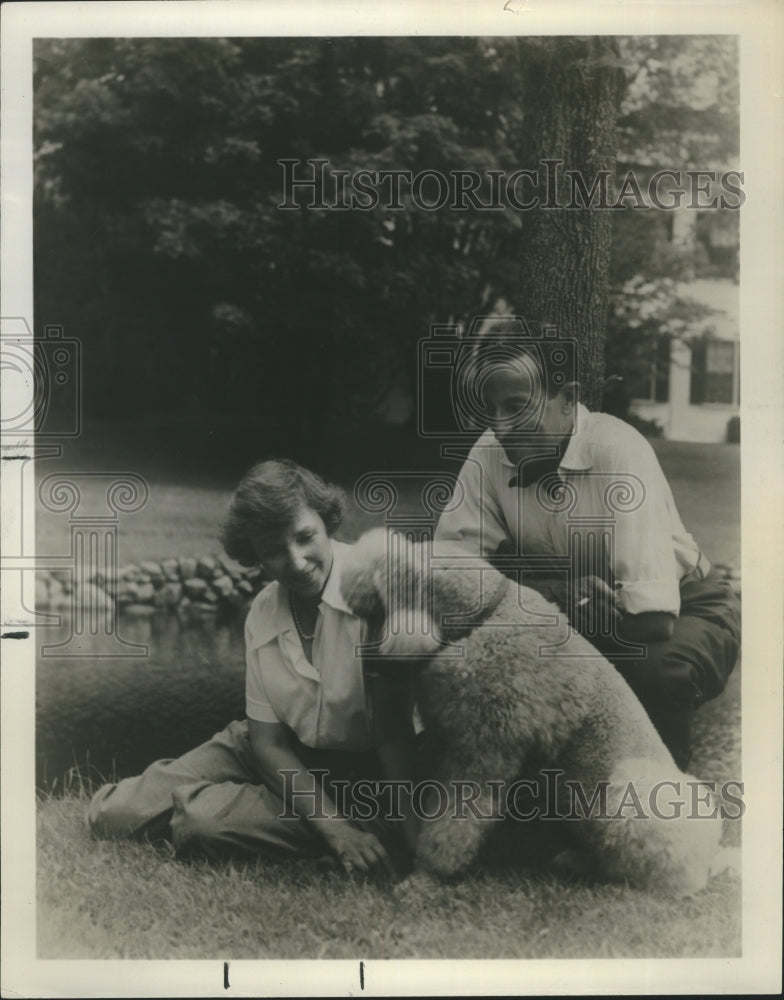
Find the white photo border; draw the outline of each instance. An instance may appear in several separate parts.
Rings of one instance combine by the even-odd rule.
[[[746,811],[743,841],[743,949],[742,958],[677,960],[366,961],[362,989],[357,961],[232,961],[231,988],[224,991],[222,961],[39,961],[35,953],[34,629],[29,640],[2,642],[2,988],[4,996],[127,996],[464,995],[776,993],[781,989],[782,631],[784,533],[781,437],[782,428],[784,199],[782,195],[784,6],[774,0],[702,3],[667,0],[597,2],[554,0],[542,5],[520,0],[429,2],[274,0],[264,3],[220,0],[121,2],[8,3],[2,6],[2,300],[0,316],[33,318],[32,259],[32,41],[41,37],[316,35],[737,34],[741,42],[741,156],[746,202],[741,212],[742,474],[742,570],[744,591],[743,754]],[[3,462],[2,500],[3,548],[21,532],[19,464]],[[18,626],[10,593],[3,588],[2,631]],[[33,532],[33,513],[25,510],[24,532]],[[4,408],[19,404],[6,398]]]

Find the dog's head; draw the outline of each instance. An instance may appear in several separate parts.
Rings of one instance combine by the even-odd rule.
[[[353,547],[344,565],[341,576],[341,590],[350,609],[369,623],[372,641],[382,641],[381,651],[386,655],[428,658],[446,643],[467,635],[498,603],[506,585],[504,577],[459,547],[439,547],[435,554],[430,542],[416,543],[400,532],[375,529],[362,536]],[[473,624],[459,625],[460,616],[474,616]]]

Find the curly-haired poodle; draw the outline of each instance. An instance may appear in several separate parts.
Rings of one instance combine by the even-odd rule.
[[[430,543],[413,544],[400,534],[377,529],[359,539],[342,573],[342,591],[350,608],[369,622],[380,653],[391,658],[413,657],[422,662],[415,672],[417,705],[427,730],[435,736],[439,752],[431,774],[447,792],[447,809],[437,810],[439,818],[424,822],[417,846],[416,869],[443,877],[455,875],[472,863],[493,823],[483,818],[511,811],[517,800],[498,794],[501,781],[507,791],[544,773],[556,784],[557,803],[545,807],[575,821],[569,824],[578,856],[601,877],[665,892],[695,892],[705,885],[719,847],[721,820],[708,804],[706,788],[679,770],[635,695],[611,664],[579,635],[571,633],[564,615],[537,592],[518,585],[482,561],[457,549],[434,560]],[[554,648],[568,637],[568,657]],[[465,807],[466,788],[472,788],[469,808]]]

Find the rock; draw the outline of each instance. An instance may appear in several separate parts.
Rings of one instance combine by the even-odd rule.
[[[48,608],[50,603],[49,588],[47,581],[40,577],[35,580],[35,608]]]
[[[217,562],[212,556],[200,556],[197,561],[197,575],[203,579],[207,580],[211,580],[217,568]]]
[[[155,595],[155,589],[152,583],[140,583],[136,585],[137,587],[137,600],[142,603],[152,602]]]
[[[139,567],[133,564],[122,567],[119,573],[119,578],[125,581],[134,582],[138,581],[141,574]]]
[[[222,575],[212,581],[212,586],[215,591],[220,597],[225,598],[229,597],[234,592],[234,581],[227,575]]]
[[[237,584],[237,588],[238,593],[250,596],[253,596],[255,592],[254,586],[247,580],[240,580]]]
[[[49,604],[48,606],[50,611],[69,609],[72,605],[72,595],[62,590],[53,593],[50,589],[49,598]]]
[[[235,583],[243,579],[243,569],[240,567],[226,556],[220,558],[220,562],[226,575],[228,575]]]
[[[114,606],[114,602],[102,589],[91,583],[87,583],[76,587],[75,601],[83,607],[91,607],[98,610],[112,610]]]
[[[155,586],[160,585],[164,580],[164,574],[160,564],[152,561],[145,561],[140,563],[140,569]]]
[[[179,560],[180,575],[182,580],[185,581],[192,579],[196,576],[197,568],[197,562],[195,558],[186,557]]]
[[[196,600],[201,600],[209,590],[209,586],[206,581],[198,578],[186,579],[183,585],[186,595],[190,598]]]
[[[86,577],[87,580],[105,591],[109,588],[107,587],[114,582],[103,572],[98,570],[96,570]]]
[[[200,600],[206,603],[213,604],[217,604],[220,599],[218,594],[212,589],[208,587],[208,588],[201,596]]]
[[[180,567],[177,559],[164,559],[160,564],[162,572],[166,580],[174,582],[180,581]]]
[[[191,607],[191,614],[194,614],[198,616],[210,616],[215,614],[217,610],[217,603],[195,602]]]
[[[236,589],[223,599],[225,605],[231,608],[238,609],[242,608],[248,604],[250,600],[249,596]]]
[[[158,607],[174,608],[179,604],[182,598],[183,588],[179,582],[170,581],[163,584],[156,592],[154,602]]]
[[[116,599],[119,605],[125,605],[136,602],[138,597],[138,585],[132,582],[125,581],[121,581],[117,591]]]
[[[146,604],[132,603],[123,607],[122,611],[123,615],[139,618],[148,617],[154,614],[156,610],[152,605]]]

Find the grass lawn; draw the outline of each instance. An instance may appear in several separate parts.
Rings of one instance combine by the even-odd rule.
[[[78,469],[132,471],[144,477],[149,485],[149,501],[141,511],[120,517],[119,557],[122,564],[148,559],[219,551],[218,530],[235,482],[226,472],[208,482],[202,469],[187,468],[186,473],[179,472],[176,450],[169,461],[154,452],[138,453],[128,446],[129,459],[122,461],[104,441],[84,450],[72,463]],[[653,439],[652,443],[671,485],[682,521],[695,537],[711,561],[740,563],[740,447],[726,444],[702,445]],[[38,508],[36,527],[38,552],[55,554],[67,550],[68,529],[67,516]],[[351,502],[340,536],[349,541],[381,519],[361,511]],[[64,459],[56,462],[40,462],[40,477],[64,468]],[[80,482],[85,494],[95,493],[96,499],[104,488],[101,483]],[[353,483],[345,480],[343,484],[350,494]]]
[[[680,901],[667,901],[623,887],[569,881],[548,871],[519,865],[488,865],[458,883],[436,889],[424,899],[398,899],[387,886],[351,882],[334,872],[316,870],[311,863],[184,863],[147,844],[92,841],[84,826],[85,799],[73,797],[41,799],[38,810],[38,958],[188,958],[225,960],[247,958],[525,958],[738,956],[741,948],[740,882],[728,873],[717,876],[703,892]],[[672,486],[681,516],[713,561],[739,562],[740,533],[738,448],[727,445],[699,446],[657,441],[655,447]],[[232,483],[180,485],[176,475],[159,470],[151,481],[150,504],[121,527],[120,561],[217,551],[215,526],[224,508]],[[725,695],[698,713],[693,772],[705,779],[740,778],[740,669],[736,670]],[[38,521],[38,551],[64,551],[68,528],[62,516],[47,514]],[[347,520],[343,537],[353,538],[373,520],[355,510]],[[739,843],[739,824],[727,824],[725,841]]]
[[[150,845],[118,842],[92,842],[83,825],[84,801],[75,798],[52,800],[39,810],[38,956],[44,958],[313,959],[497,958],[726,957],[740,954],[740,893],[738,881],[727,873],[718,876],[697,896],[681,901],[667,901],[615,885],[590,886],[515,866],[479,871],[453,885],[438,887],[424,898],[398,900],[389,886],[350,881],[340,874],[315,870],[313,863],[180,862]]]

